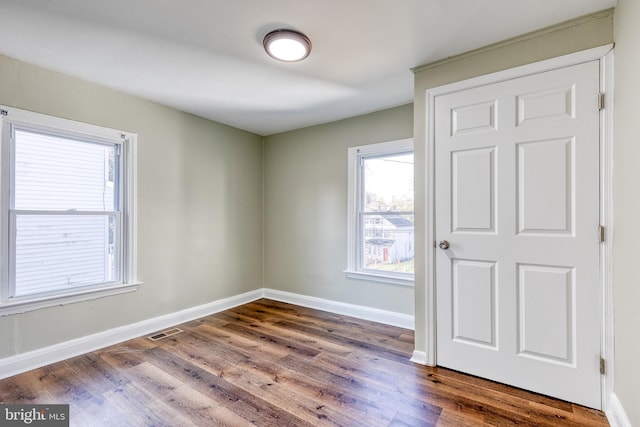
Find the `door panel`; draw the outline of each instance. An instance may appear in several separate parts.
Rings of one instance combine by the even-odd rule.
[[[496,100],[470,105],[462,105],[451,110],[451,134],[452,136],[464,133],[492,130],[496,130]]]
[[[573,178],[574,138],[562,138],[553,140],[533,141],[517,144],[518,216],[518,233],[547,233],[572,234],[574,193]]]
[[[552,363],[561,362],[572,365],[575,363],[574,354],[575,321],[573,308],[576,303],[574,288],[574,268],[552,266],[518,265],[518,292],[519,356],[528,356]]]
[[[599,89],[599,62],[587,63],[471,89],[437,96],[435,102],[435,239],[450,241],[448,250],[437,250],[435,264],[437,315],[437,364],[595,408],[600,408],[600,304],[598,227],[599,223],[599,113],[596,101]]]
[[[519,126],[529,121],[570,118],[575,118],[575,85],[570,85],[572,86],[556,88],[516,96],[518,108],[517,114]]]
[[[459,342],[465,342],[492,348],[496,348],[496,321],[495,262],[481,261],[457,260],[454,262],[452,307],[453,313],[453,339]]]
[[[463,232],[467,231],[480,232],[495,232],[495,151],[493,147],[484,148],[452,152],[452,193],[453,215],[452,222],[454,232]]]

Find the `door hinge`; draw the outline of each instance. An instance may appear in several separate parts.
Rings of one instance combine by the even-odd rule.
[[[605,375],[605,360],[604,358],[600,358],[600,373],[601,375]]]
[[[598,108],[599,110],[603,110],[605,107],[605,93],[600,92],[598,95]]]
[[[599,242],[604,242],[605,240],[605,228],[603,225],[599,225],[598,228],[598,238]]]

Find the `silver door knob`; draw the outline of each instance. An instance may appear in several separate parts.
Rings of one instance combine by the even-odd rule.
[[[444,250],[449,249],[450,245],[450,243],[446,240],[441,240],[438,245],[440,249]]]

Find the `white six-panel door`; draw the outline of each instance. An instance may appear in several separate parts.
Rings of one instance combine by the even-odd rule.
[[[600,353],[599,217],[599,114],[597,100],[599,85],[599,62],[592,62],[439,96],[435,100],[435,236],[445,249],[436,249],[437,341],[437,364],[447,367],[596,408],[601,406],[599,365]]]

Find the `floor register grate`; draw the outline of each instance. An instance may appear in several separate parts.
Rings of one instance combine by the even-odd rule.
[[[178,328],[174,328],[172,329],[166,330],[152,335],[147,338],[153,341],[157,341],[182,332],[184,331]]]

